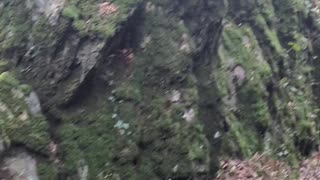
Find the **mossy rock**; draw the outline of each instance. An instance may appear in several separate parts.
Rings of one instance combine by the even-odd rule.
[[[142,100],[142,96],[140,88],[133,84],[129,83],[122,83],[118,88],[114,90],[114,95],[115,93],[116,98],[124,100],[134,101],[138,102]]]
[[[119,0],[115,1],[110,4],[115,10],[113,13],[107,14],[101,14],[99,9],[101,5],[97,1],[93,0],[72,0],[67,2],[62,12],[62,15],[73,20],[72,24],[74,28],[78,30],[82,33],[92,33],[99,34],[104,37],[110,37],[114,35],[117,31],[121,25],[129,16],[131,11],[136,8],[140,1],[141,0]]]
[[[11,144],[21,144],[31,149],[44,153],[48,153],[47,149],[48,143],[49,145],[48,125],[44,117],[33,117],[29,111],[28,107],[25,101],[25,94],[21,90],[19,85],[19,81],[12,75],[8,72],[5,72],[0,75],[0,114],[1,134],[6,137],[10,140]]]
[[[114,178],[120,177],[124,179],[166,179],[178,177],[197,177],[197,175],[208,171],[208,143],[204,134],[203,127],[197,120],[191,125],[182,118],[184,110],[196,106],[198,98],[196,82],[191,72],[192,58],[190,54],[180,51],[178,42],[183,41],[183,34],[188,33],[182,24],[176,24],[176,17],[166,16],[159,12],[151,12],[147,17],[145,24],[146,33],[152,36],[150,43],[145,47],[147,51],[141,51],[137,53],[131,66],[133,71],[130,77],[115,80],[112,90],[99,94],[99,101],[94,104],[95,108],[86,107],[81,113],[72,112],[71,115],[62,116],[63,125],[58,129],[58,134],[61,139],[60,147],[63,154],[66,171],[72,175],[76,174],[80,160],[86,163],[90,171],[88,179],[103,179],[103,177]],[[174,90],[181,90],[181,102],[170,107],[167,94]],[[198,165],[204,167],[202,172],[193,166]]]

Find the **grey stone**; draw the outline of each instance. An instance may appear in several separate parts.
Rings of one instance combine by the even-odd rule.
[[[44,14],[49,18],[49,22],[52,24],[56,24],[59,17],[59,14],[63,7],[65,2],[65,0],[33,0],[34,3],[36,7],[36,11],[34,11],[33,16],[33,20],[35,20],[39,18],[39,14]]]
[[[39,180],[39,178],[37,172],[37,165],[36,161],[33,157],[28,154],[24,152],[20,153],[15,156],[9,157],[4,158],[3,165],[2,163],[0,172],[3,174],[7,174],[8,177],[13,180]],[[4,172],[1,171],[6,171]]]
[[[39,98],[35,92],[31,92],[29,96],[27,97],[26,98],[26,102],[32,115],[34,116],[38,116],[42,114],[41,106]]]

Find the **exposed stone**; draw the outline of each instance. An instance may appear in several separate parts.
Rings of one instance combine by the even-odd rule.
[[[189,108],[191,109],[186,110],[183,115],[183,118],[189,123],[193,123],[194,122],[196,117],[196,113],[194,109],[193,108]]]
[[[179,102],[181,98],[181,92],[180,92],[177,90],[173,90],[170,95],[169,100],[173,103]]]
[[[87,180],[89,171],[89,169],[88,165],[84,164],[84,160],[81,160],[79,163],[78,172],[79,180]]]
[[[49,18],[49,22],[52,24],[56,24],[59,17],[59,13],[60,13],[64,5],[65,1],[66,0],[34,0],[35,5],[36,3],[37,10],[39,13],[43,13]],[[33,16],[34,20],[39,18],[40,14],[36,15]]]
[[[246,79],[246,72],[244,68],[238,65],[236,66],[232,69],[232,75],[233,81],[238,85],[236,86],[241,86],[244,82]]]
[[[155,10],[156,8],[157,7],[153,4],[151,3],[153,2],[149,1],[146,3],[146,7],[145,8],[146,12],[151,12]]]
[[[35,159],[31,156],[25,152],[23,152],[4,158],[4,159],[0,166],[0,175],[4,174],[5,175],[4,179],[21,180],[39,180],[39,178],[37,172],[37,163]]]
[[[81,71],[80,82],[82,82],[91,70],[94,68],[98,61],[99,54],[104,46],[105,44],[105,42],[99,40],[95,40],[87,43],[80,47],[79,48],[78,52],[76,57],[78,61],[81,65]]]
[[[21,121],[25,121],[29,119],[29,116],[27,112],[25,110],[23,113],[18,116],[18,119]]]
[[[26,97],[26,101],[30,111],[31,112],[33,116],[37,116],[42,115],[42,113],[40,101],[36,93],[34,91],[30,93],[28,97]]]
[[[152,39],[153,38],[149,35],[147,36],[145,36],[143,42],[141,44],[141,48],[146,48],[146,47],[150,42]]]

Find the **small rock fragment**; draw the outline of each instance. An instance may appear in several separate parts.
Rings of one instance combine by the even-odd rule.
[[[185,111],[183,115],[183,118],[189,123],[190,123],[194,122],[195,118],[195,111],[192,107],[191,109]]]
[[[36,93],[35,92],[31,92],[29,96],[26,99],[27,104],[32,115],[37,116],[41,115],[42,113],[40,101]]]
[[[181,98],[181,93],[177,90],[173,90],[169,98],[169,100],[173,103],[174,103],[178,102]]]

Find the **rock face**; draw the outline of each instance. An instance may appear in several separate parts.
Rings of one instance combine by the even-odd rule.
[[[49,144],[48,125],[43,115],[39,114],[34,117],[28,107],[25,97],[29,94],[29,87],[25,85],[21,85],[18,80],[15,79],[11,73],[5,72],[0,75],[0,114],[1,134],[0,138],[2,146],[6,149],[13,145],[22,144],[27,147],[35,150],[45,154],[47,153],[47,145]]]
[[[0,166],[1,168],[0,173],[0,177],[5,179],[16,180],[27,180],[25,179],[32,180],[39,180],[39,178],[37,172],[37,167],[36,160],[25,152],[23,152],[16,155],[17,156],[12,156],[4,158],[3,162]],[[4,175],[6,176],[1,176]]]
[[[39,13],[38,16],[34,14],[33,16],[33,20],[37,19],[41,13],[45,14],[48,19],[50,24],[56,24],[60,14],[59,14],[64,6],[65,0],[47,0],[49,1],[43,0],[36,0],[32,1],[32,0],[30,2],[31,4],[34,3],[36,7],[35,7],[37,12]]]
[[[294,166],[301,157],[309,155],[319,144],[319,129],[317,125],[319,112],[319,57],[317,49],[319,42],[318,3],[313,1],[282,0],[243,1],[233,0],[152,0],[148,1],[132,0],[99,1],[95,0],[53,0],[49,1],[35,0],[24,1],[14,0],[4,0],[0,5],[0,86],[0,125],[4,124],[3,134],[0,138],[0,152],[10,152],[13,147],[21,146],[40,155],[35,159],[43,159],[38,165],[40,179],[204,179],[213,179],[219,165],[219,157],[250,157],[259,151],[285,160]],[[22,85],[13,77],[12,72],[24,83],[30,84],[32,88]],[[49,144],[54,144],[54,159],[50,152]]]

